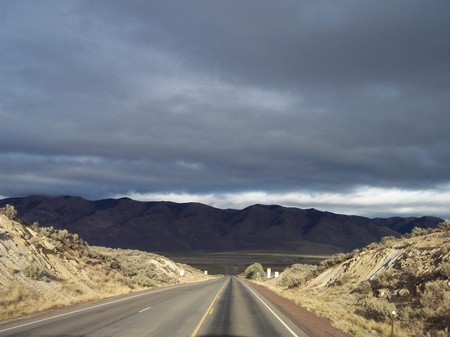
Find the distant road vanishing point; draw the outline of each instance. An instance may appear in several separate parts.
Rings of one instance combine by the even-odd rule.
[[[29,337],[33,336],[84,337],[142,337],[146,336],[161,337],[245,337],[249,336],[268,337],[313,337],[292,321],[267,299],[235,276],[227,276],[222,278],[205,282],[152,290],[133,294],[111,300],[76,306],[68,309],[52,311],[9,322],[0,323],[0,336],[12,336]]]

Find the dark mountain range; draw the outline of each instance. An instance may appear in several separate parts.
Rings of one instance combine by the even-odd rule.
[[[96,245],[164,252],[203,250],[212,251],[268,249],[285,250],[295,250],[299,247],[313,243],[325,244],[347,250],[364,246],[385,236],[397,236],[409,231],[414,227],[433,227],[444,220],[433,217],[409,218],[380,218],[372,219],[364,217],[342,215],[310,209],[287,208],[275,205],[253,205],[242,210],[228,209],[220,209],[197,203],[149,202],[139,202],[127,198],[90,201],[77,197],[53,197],[31,196],[23,198],[12,198],[0,200],[0,208],[9,203],[16,207],[20,219],[26,223],[30,224],[36,221],[43,226],[53,226],[59,229],[67,228],[70,232],[77,233],[92,245]]]

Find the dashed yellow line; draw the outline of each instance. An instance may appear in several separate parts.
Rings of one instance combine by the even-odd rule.
[[[195,337],[203,324],[205,320],[209,313],[211,315],[214,309],[213,308],[214,305],[223,289],[224,289],[228,282],[225,282],[212,301],[210,305],[206,311],[202,318],[195,329],[191,335],[191,337]]]

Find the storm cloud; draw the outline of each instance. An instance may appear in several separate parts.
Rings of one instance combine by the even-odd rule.
[[[0,7],[0,196],[22,196],[31,194],[78,195],[93,199],[115,196],[131,196],[143,200],[201,201],[220,207],[242,207],[255,203],[276,203],[366,215],[435,215],[449,218],[450,189],[450,3],[445,0],[426,2],[417,0],[387,1],[174,1],[6,1]]]

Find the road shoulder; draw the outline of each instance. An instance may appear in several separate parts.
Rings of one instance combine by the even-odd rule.
[[[344,332],[332,326],[327,319],[316,315],[297,305],[293,302],[260,285],[246,281],[246,283],[256,290],[266,298],[288,317],[310,335],[314,337],[353,337],[352,335]]]

